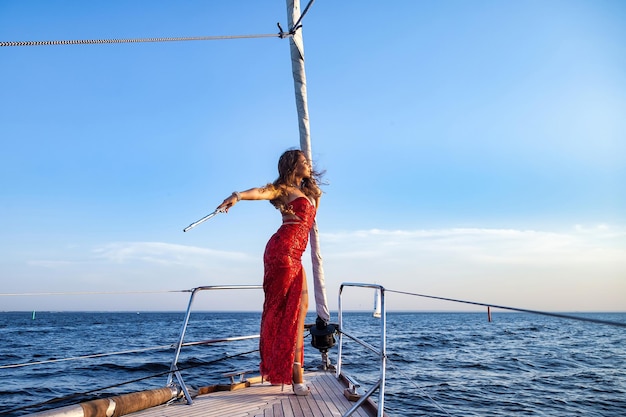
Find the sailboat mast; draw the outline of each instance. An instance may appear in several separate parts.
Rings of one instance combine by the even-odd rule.
[[[292,35],[290,39],[290,48],[296,103],[299,125],[300,148],[312,164],[309,116],[308,112],[306,76],[304,61],[304,48],[301,27],[293,27],[299,22],[301,15],[299,0],[287,0],[288,23],[289,31]],[[330,315],[327,302],[324,273],[320,251],[318,227],[315,222],[310,234],[311,255],[313,271],[314,289],[317,315],[327,323],[330,319]]]
[[[300,18],[300,4],[299,0],[287,0],[289,29],[292,34],[290,38],[290,46],[292,69],[299,127],[300,147],[310,161],[312,156],[310,137],[310,129],[307,99],[307,92],[306,77],[304,61],[304,48],[301,28],[294,28],[293,26]]]

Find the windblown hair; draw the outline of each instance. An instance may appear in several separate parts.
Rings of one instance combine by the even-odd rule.
[[[295,175],[295,169],[300,155],[306,156],[301,150],[295,149],[291,149],[284,152],[279,159],[278,164],[278,169],[279,177],[272,183],[265,186],[280,190],[280,196],[270,201],[277,209],[284,213],[290,211],[287,207],[287,201],[288,195],[287,188],[295,185],[296,180]],[[302,180],[301,184],[297,184],[305,195],[312,199],[316,199],[321,196],[322,192],[318,185],[318,181],[321,177],[322,173],[320,173],[311,169],[311,176]]]

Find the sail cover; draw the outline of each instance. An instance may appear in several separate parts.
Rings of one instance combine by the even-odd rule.
[[[302,30],[297,28],[290,38],[290,46],[293,76],[299,125],[300,148],[305,154],[308,160],[312,162],[309,119],[307,101],[306,80],[304,60],[304,50],[302,34]],[[326,295],[325,280],[319,242],[319,234],[316,221],[310,231],[310,243],[314,285],[314,290],[317,315],[328,324],[330,317]],[[287,0],[288,22],[290,33],[294,28],[294,24],[301,18],[300,0]]]

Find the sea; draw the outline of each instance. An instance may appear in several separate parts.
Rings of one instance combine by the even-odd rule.
[[[385,411],[390,416],[626,416],[626,328],[602,324],[517,312],[494,312],[489,322],[486,312],[388,312],[387,317]],[[42,312],[0,312],[0,415],[8,417],[21,416],[86,400],[165,386],[184,318],[184,312]],[[237,370],[258,369],[257,338],[183,348],[178,363],[184,383],[190,387],[200,387],[229,381],[221,374]],[[184,339],[189,342],[258,334],[260,313],[246,312],[193,312]],[[344,336],[341,369],[359,381],[365,391],[380,375],[380,362],[375,354],[350,338]],[[366,346],[381,350],[381,320],[368,312],[344,313],[343,328],[345,332],[364,341]],[[305,369],[315,369],[322,365],[320,352],[311,345],[311,336],[306,332]],[[626,313],[585,313],[578,316],[626,324]],[[338,342],[328,352],[332,364],[337,364]],[[309,315],[306,322],[313,323],[315,318]]]

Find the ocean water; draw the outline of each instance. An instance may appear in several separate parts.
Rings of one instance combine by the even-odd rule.
[[[385,410],[391,416],[626,416],[626,328],[519,313],[495,313],[490,324],[485,313],[387,313],[387,347],[388,359]],[[174,351],[170,346],[177,341],[185,313],[38,312],[35,319],[27,312],[0,312],[0,416],[14,417],[94,398],[164,386]],[[258,364],[257,339],[184,348],[178,363],[186,385],[196,387],[227,382],[220,373],[245,369],[256,369]],[[258,333],[260,313],[209,313],[192,313],[185,342]],[[378,362],[362,346],[347,339],[344,345],[343,369],[367,387],[378,377]],[[378,347],[380,336],[380,321],[368,313],[349,313],[344,316],[344,330]],[[311,346],[309,336],[306,340],[305,368],[315,368],[321,364],[320,353]],[[7,365],[63,359],[112,352],[127,353],[11,368]],[[626,313],[587,314],[588,317],[626,323]],[[336,346],[330,350],[331,361],[336,364]]]

